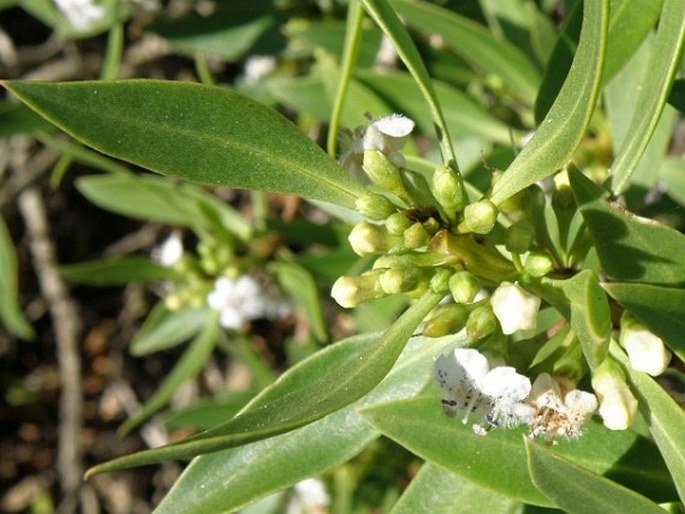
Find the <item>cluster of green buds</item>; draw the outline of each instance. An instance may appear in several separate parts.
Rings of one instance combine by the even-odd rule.
[[[436,309],[425,324],[424,333],[429,336],[439,336],[458,332],[465,327],[473,340],[481,339],[500,327],[504,335],[533,328],[541,301],[526,286],[530,281],[548,274],[553,268],[552,258],[543,252],[531,251],[535,235],[532,224],[525,219],[519,198],[502,207],[507,210],[503,220],[507,226],[503,231],[497,222],[502,212],[486,195],[471,201],[459,171],[446,166],[438,166],[429,174],[409,169],[400,151],[414,124],[410,119],[399,115],[391,115],[356,130],[352,146],[342,159],[342,165],[367,186],[367,193],[356,200],[356,209],[364,219],[355,225],[349,236],[350,247],[360,256],[377,256],[371,269],[358,276],[342,276],[333,285],[332,296],[342,307],[351,308],[364,302],[388,295],[402,294],[411,299],[418,297],[429,289],[450,299]],[[493,291],[491,298],[482,293],[487,290]]]

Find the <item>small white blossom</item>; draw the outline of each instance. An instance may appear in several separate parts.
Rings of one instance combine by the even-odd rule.
[[[276,68],[276,61],[273,56],[265,55],[255,55],[250,57],[245,61],[244,72],[245,83],[249,85],[256,85]]]
[[[620,343],[625,349],[628,355],[631,367],[635,370],[647,373],[652,376],[657,376],[663,373],[669,365],[671,358],[671,353],[665,346],[661,338],[657,336],[638,323],[633,323],[630,325],[622,328],[620,335]]]
[[[491,369],[486,357],[474,349],[460,349],[438,356],[435,365],[435,373],[438,384],[444,392],[443,407],[447,415],[455,415],[458,409],[464,412],[462,422],[466,423],[470,414],[475,413],[481,416],[491,426],[499,426],[512,427],[522,423],[528,423],[534,413],[534,409],[522,402],[531,392],[531,384],[528,378],[517,373],[513,367],[505,366],[498,366]],[[482,436],[484,429],[479,425],[475,425],[473,431]]]
[[[168,267],[172,267],[180,261],[183,255],[183,245],[180,234],[177,232],[172,232],[166,240],[157,248],[153,252],[153,257],[163,266]]]
[[[93,0],[55,0],[55,4],[58,9],[66,18],[72,27],[78,31],[82,32],[88,30],[103,19],[105,15],[105,10],[103,6],[95,4]]]
[[[331,501],[330,497],[326,490],[324,482],[317,478],[309,478],[299,482],[294,485],[295,496],[288,506],[287,514],[316,514],[328,512]]]
[[[500,323],[503,334],[508,335],[523,330],[527,330],[535,328],[538,310],[541,302],[540,298],[528,292],[515,283],[503,282],[495,291],[491,297],[491,305],[494,313]]]
[[[207,304],[220,313],[220,325],[225,328],[232,329],[238,329],[247,321],[264,317],[271,318],[289,312],[283,299],[273,299],[266,295],[256,280],[249,276],[243,275],[234,280],[227,277],[221,277],[216,280],[214,288],[207,296]]]
[[[608,358],[601,366],[593,371],[592,386],[599,400],[599,413],[602,417],[605,426],[612,430],[625,430],[629,428],[637,412],[638,402],[630,390],[621,371]]]
[[[554,442],[556,437],[576,438],[580,436],[584,427],[597,409],[597,399],[593,394],[575,389],[568,391],[563,394],[559,385],[548,373],[541,373],[533,383],[530,398],[537,411],[529,424],[530,432],[529,437],[534,438],[542,436],[548,438]]]

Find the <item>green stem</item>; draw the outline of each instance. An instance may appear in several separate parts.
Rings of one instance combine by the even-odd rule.
[[[364,18],[364,13],[359,0],[350,0],[348,8],[345,43],[339,85],[334,101],[327,140],[327,151],[330,157],[336,159],[336,145],[342,111],[348,88],[351,81],[354,67],[359,51],[362,35],[362,25]]]
[[[201,52],[197,52],[195,55],[195,67],[198,77],[202,83],[210,85],[216,85],[216,81],[212,73],[209,69],[207,61],[205,54]]]
[[[116,23],[111,28],[108,34],[107,46],[103,64],[100,74],[100,80],[106,80],[115,79],[118,74],[122,57],[124,40],[124,29],[122,23]]]

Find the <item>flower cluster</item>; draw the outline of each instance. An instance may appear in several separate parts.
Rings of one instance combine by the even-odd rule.
[[[439,355],[435,364],[435,377],[444,395],[442,401],[445,412],[452,417],[458,411],[463,413],[462,423],[466,423],[472,414],[476,414],[486,425],[477,423],[472,426],[475,433],[481,435],[487,433],[487,427],[501,427],[510,428],[527,423],[531,439],[541,437],[553,442],[559,437],[576,438],[582,433],[583,428],[597,408],[597,400],[593,394],[575,389],[564,389],[547,373],[540,374],[532,385],[529,378],[516,372],[511,366],[496,366],[491,369],[487,358],[477,350],[459,348],[448,354]]]

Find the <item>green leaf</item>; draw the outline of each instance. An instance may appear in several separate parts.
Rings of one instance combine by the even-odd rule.
[[[659,448],[669,470],[681,501],[685,503],[685,416],[682,408],[661,386],[645,373],[633,371],[626,356],[620,348],[613,344],[610,352],[622,363],[630,381],[638,397],[640,411],[645,419],[656,444]]]
[[[170,348],[185,341],[200,331],[208,322],[212,311],[207,307],[185,307],[175,310],[169,310],[163,302],[159,302],[152,311],[139,330],[130,345],[129,351],[135,356],[141,356]]]
[[[21,310],[18,295],[18,272],[17,259],[13,243],[3,218],[0,216],[0,323],[11,333],[20,338],[29,340],[33,338],[35,334],[32,327]]]
[[[408,487],[393,508],[390,514],[415,514],[420,513],[443,514],[452,514],[456,512],[463,514],[481,514],[485,512],[492,514],[509,514],[516,511],[520,504],[516,501],[496,493],[458,476],[437,465],[427,462],[422,467],[418,474],[414,477]]]
[[[218,392],[216,396],[206,399],[201,399],[189,406],[179,409],[169,409],[159,415],[165,427],[170,431],[187,430],[201,430],[209,428],[222,422],[238,413],[255,395],[257,391],[253,390],[236,391],[232,390],[224,390]]]
[[[540,292],[542,296],[568,319],[580,343],[585,357],[591,368],[598,366],[604,359],[608,351],[609,340],[611,333],[611,313],[607,296],[600,285],[597,275],[593,271],[585,269],[567,280],[543,279]]]
[[[679,111],[684,114],[685,110],[685,79],[678,79],[673,82],[671,91],[669,95],[668,102],[673,106]]]
[[[525,146],[495,185],[490,200],[498,204],[533,183],[552,174],[566,165],[583,137],[592,115],[600,87],[607,40],[608,10],[608,0],[584,2],[583,27],[578,48],[572,67],[556,100],[530,142]]]
[[[612,180],[612,192],[617,195],[624,191],[632,174],[644,152],[655,129],[668,98],[672,82],[678,70],[685,37],[685,3],[680,0],[664,0],[655,40],[652,46],[652,56],[649,67],[650,73],[646,73],[637,101],[637,107],[631,121],[622,147],[617,154],[611,168]]]
[[[270,191],[322,200],[351,208],[363,189],[318,147],[287,120],[274,111],[252,100],[226,89],[183,82],[148,80],[48,83],[28,81],[6,81],[4,86],[44,117],[81,141],[105,153],[161,173],[201,183]]]
[[[602,286],[612,297],[632,313],[642,323],[646,326],[655,334],[662,338],[667,344],[681,359],[685,361],[685,341],[683,337],[685,333],[685,289],[670,288],[648,284],[606,283]]]
[[[487,28],[465,17],[427,2],[421,2],[413,0],[391,0],[391,4],[410,26],[428,33],[439,34],[454,52],[477,69],[482,69],[499,77],[508,89],[512,91],[530,104],[532,104],[536,94],[540,80],[539,72],[525,55],[514,45],[506,41],[495,38]]]
[[[152,395],[139,410],[119,427],[118,433],[123,436],[142,423],[150,416],[165,406],[177,390],[184,382],[193,378],[201,371],[210,356],[215,345],[219,330],[218,313],[214,312],[208,320],[204,328],[190,344],[178,361]]]
[[[373,391],[356,402],[311,424],[284,434],[236,448],[198,457],[188,467],[158,508],[158,513],[175,512],[210,514],[231,511],[270,493],[293,484],[306,477],[322,473],[350,459],[379,434],[365,423],[357,412],[360,406],[376,404],[409,397],[421,390],[430,379],[431,362],[434,355],[445,342],[417,336],[411,339],[393,369]],[[345,346],[345,353],[358,354],[361,350],[378,344],[380,334],[358,336],[335,344]]]
[[[321,300],[317,286],[312,276],[306,269],[295,263],[273,262],[268,265],[268,269],[275,272],[279,284],[291,299],[304,311],[310,324],[310,328],[315,338],[319,341],[325,341],[327,338],[327,331],[321,307]]]
[[[271,386],[267,388],[238,416],[217,427],[163,447],[131,454],[91,468],[88,475],[160,462],[173,459],[183,459],[232,447],[270,437],[306,425],[342,408],[360,398],[377,385],[391,369],[406,342],[418,325],[440,300],[440,295],[428,293],[401,316],[383,335],[376,346],[351,354],[346,354],[340,344],[332,345],[308,358],[284,374]]]
[[[685,284],[685,262],[681,257],[685,252],[685,236],[673,229],[656,221],[638,217],[628,212],[618,204],[608,201],[608,192],[575,170],[569,170],[569,179],[579,208],[595,242],[595,246],[603,269],[609,279],[622,282],[642,282],[675,287]]]
[[[525,449],[520,430],[508,429],[491,430],[485,437],[474,434],[471,427],[445,415],[442,410],[440,396],[430,394],[407,400],[389,403],[362,410],[362,415],[381,432],[419,456],[485,488],[519,501],[536,505],[553,506],[552,502],[535,487],[527,470]],[[659,502],[672,501],[676,496],[671,478],[655,446],[647,440],[627,431],[609,431],[599,422],[592,422],[579,440],[560,440],[551,450],[596,473],[601,474]]]
[[[153,221],[178,226],[187,226],[199,231],[218,223],[240,239],[247,240],[250,236],[252,230],[250,224],[236,211],[196,185],[188,183],[180,183],[165,177],[117,174],[119,175],[95,175],[80,177],[76,182],[77,188],[89,200],[100,207],[122,215],[146,221]]]
[[[133,282],[145,283],[171,279],[177,274],[170,268],[164,267],[152,261],[148,258],[133,256],[106,260],[93,261],[69,265],[63,265],[58,268],[59,274],[65,279],[72,282],[83,284],[102,286],[123,285]]]
[[[369,14],[380,27],[391,42],[400,57],[416,82],[428,105],[435,126],[444,164],[458,170],[456,157],[442,108],[436,96],[431,79],[418,51],[408,32],[387,0],[361,0],[364,7]]]
[[[31,134],[43,131],[48,131],[53,130],[53,127],[43,119],[23,104],[6,102],[0,102],[0,137],[7,137],[16,134]]]
[[[565,511],[574,514],[596,514],[600,512],[604,514],[646,514],[650,513],[663,514],[663,510],[656,504],[644,497],[614,482],[583,468],[525,438],[529,469],[534,484]]]

